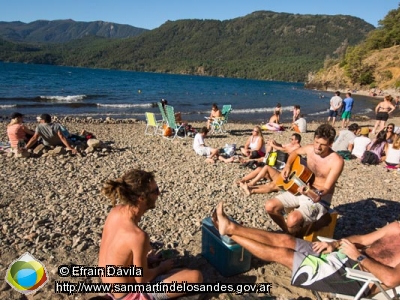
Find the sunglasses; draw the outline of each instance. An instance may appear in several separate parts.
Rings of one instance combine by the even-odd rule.
[[[395,129],[392,127],[387,127],[387,129]]]

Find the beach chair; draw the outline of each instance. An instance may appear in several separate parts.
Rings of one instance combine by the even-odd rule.
[[[165,106],[166,112],[166,114],[168,125],[173,131],[173,135],[169,137],[167,136],[165,137],[172,140],[176,138],[177,137],[182,138],[186,138],[186,130],[184,124],[177,124],[175,120],[175,116],[174,109],[172,106],[168,105]],[[183,136],[182,136],[177,133],[182,132],[183,132]]]
[[[232,111],[232,109],[231,105],[223,105],[222,110],[221,109],[222,116],[219,118],[214,119],[212,123],[210,125],[211,128],[210,133],[226,133],[225,126],[225,124],[227,124],[230,112]]]
[[[162,102],[157,102],[157,104],[159,108],[162,118],[162,120],[163,124],[169,125],[168,124],[168,120],[164,109],[161,103]]]
[[[145,113],[146,119],[146,124],[145,135],[151,135],[162,134],[162,129],[161,124],[162,126],[162,120],[157,121],[154,113],[147,112]],[[153,132],[148,132],[148,129],[152,127],[153,128]]]
[[[341,299],[366,300],[383,300],[400,299],[400,286],[389,290],[384,290],[381,284],[381,281],[369,272],[348,268],[346,268],[346,277],[353,280],[357,280],[364,283],[358,292],[355,296],[344,295],[339,293],[330,293],[330,296]],[[365,290],[370,284],[376,285],[381,292],[368,298],[361,298],[361,296]],[[318,240],[326,242],[331,242],[336,240],[332,239],[318,236]],[[323,299],[317,291],[312,291],[318,300],[322,300]]]

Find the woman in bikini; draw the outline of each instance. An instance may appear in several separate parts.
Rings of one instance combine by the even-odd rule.
[[[389,114],[395,110],[395,106],[391,103],[392,101],[392,96],[388,95],[386,96],[385,96],[383,101],[378,104],[375,109],[376,115],[376,122],[374,128],[372,132],[374,134],[376,134],[376,132],[379,132],[384,129],[386,122],[389,118]]]

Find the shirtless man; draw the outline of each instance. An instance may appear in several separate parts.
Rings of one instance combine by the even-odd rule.
[[[257,193],[267,193],[279,191],[279,189],[275,184],[274,180],[280,173],[275,169],[268,165],[264,165],[266,166],[256,168],[255,170],[251,172],[240,180],[235,183],[239,184],[241,188],[247,196]],[[265,157],[268,157],[268,153],[273,150],[279,150],[285,153],[289,154],[300,147],[301,135],[297,133],[293,133],[290,139],[290,143],[283,145],[279,144],[274,140],[270,140],[267,144],[266,153]],[[264,178],[271,181],[266,184],[262,185],[256,185],[258,181]],[[248,183],[246,182],[251,181]]]
[[[265,208],[272,219],[282,228],[285,233],[289,233],[295,235],[299,234],[303,226],[315,222],[328,212],[336,183],[343,169],[344,163],[343,159],[331,149],[336,133],[335,129],[330,124],[322,124],[316,130],[314,136],[314,143],[299,148],[291,153],[285,166],[280,175],[286,180],[290,174],[291,166],[298,155],[303,155],[307,156],[307,166],[315,176],[311,186],[302,186],[298,188],[299,196],[295,196],[289,192],[282,193],[275,198],[266,201]],[[288,215],[286,223],[282,213],[284,209],[295,209]]]
[[[209,118],[208,116],[207,125],[207,129],[210,130],[210,127],[213,120],[217,118],[221,118],[222,117],[222,113],[219,109],[216,103],[214,103],[213,105],[212,103],[212,108]]]
[[[291,284],[308,289],[334,293],[339,291],[343,294],[355,296],[364,282],[350,280],[345,277],[346,267],[366,270],[381,280],[385,288],[392,288],[400,285],[400,254],[398,250],[400,246],[400,221],[393,222],[374,232],[364,235],[355,235],[332,243],[320,242],[310,242],[295,238],[290,235],[265,231],[260,229],[244,227],[228,219],[223,210],[222,201],[217,207],[213,220],[221,235],[226,235],[260,259],[271,262],[276,262],[285,266],[292,271],[292,277]],[[370,288],[363,296],[374,294],[379,291],[376,287]]]
[[[147,260],[152,258],[149,254],[151,250],[149,235],[138,226],[141,218],[147,211],[156,207],[156,201],[160,193],[159,189],[152,173],[141,170],[132,170],[116,180],[108,180],[102,189],[102,193],[109,198],[114,206],[107,217],[103,230],[99,256],[99,267],[105,267],[109,265],[128,267],[133,265],[136,268],[142,268],[142,276],[138,277],[101,277],[102,283],[140,283],[159,282],[170,283],[174,281],[179,283],[183,281],[194,283],[198,283],[202,282],[202,276],[200,272],[196,270],[182,269],[173,269],[174,263],[172,259],[163,261],[156,268],[149,268]],[[126,300],[133,299],[165,299],[182,295],[180,294],[162,294],[158,293],[144,294],[131,294],[114,292],[108,296],[114,299],[122,299]],[[119,203],[116,206],[117,198]]]

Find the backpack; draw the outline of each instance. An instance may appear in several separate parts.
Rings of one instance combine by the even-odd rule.
[[[361,162],[362,164],[375,165],[379,164],[380,162],[380,161],[377,155],[373,152],[366,150],[368,151],[365,151],[362,157]]]

